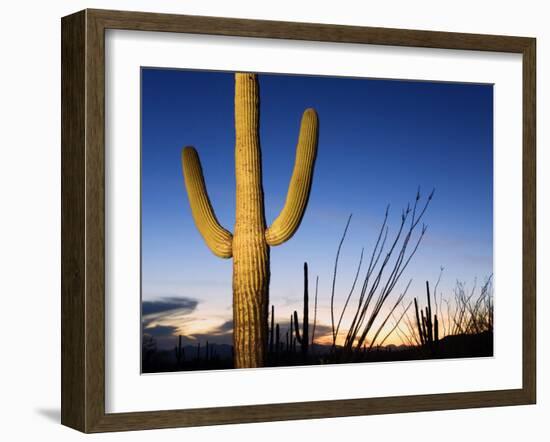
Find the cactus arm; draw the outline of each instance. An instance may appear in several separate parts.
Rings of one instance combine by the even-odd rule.
[[[302,219],[306,208],[310,193],[317,150],[318,134],[318,118],[314,109],[307,109],[303,114],[297,147],[294,168],[290,182],[284,207],[272,224],[266,231],[266,242],[271,246],[280,245],[292,237],[298,228]]]
[[[217,256],[223,258],[232,258],[232,234],[220,225],[215,215],[207,192],[200,161],[197,151],[192,147],[185,147],[182,152],[182,164],[185,184],[193,218],[195,222],[196,226],[210,250]]]

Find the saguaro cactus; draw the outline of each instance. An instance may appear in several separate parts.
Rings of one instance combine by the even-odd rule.
[[[178,337],[178,344],[175,348],[175,353],[177,364],[177,368],[180,369],[185,358],[185,351],[183,347],[182,346],[182,337],[180,334]]]
[[[419,315],[419,309],[416,297],[414,299],[415,311],[418,333],[421,345],[426,348],[432,353],[435,353],[439,344],[439,323],[437,314],[434,314],[432,319],[432,314],[429,283],[430,282],[426,281],[427,298],[428,304],[425,308],[425,311],[421,309]]]
[[[270,227],[266,229],[263,195],[259,130],[259,89],[256,74],[235,73],[235,121],[236,135],[235,158],[236,194],[236,220],[233,235],[218,223],[208,196],[198,154],[192,146],[184,148],[182,154],[184,178],[191,209],[197,228],[214,255],[224,258],[233,258],[234,363],[236,368],[259,367],[266,363],[267,347],[269,287],[270,272],[269,263],[269,247],[281,244],[291,238],[298,228],[306,208],[310,192],[317,149],[318,131],[317,113],[312,109],[307,109],[303,114],[296,153],[295,163],[284,207]]]
[[[294,329],[296,340],[300,344],[302,353],[304,357],[308,357],[307,356],[309,345],[309,307],[308,274],[308,270],[307,261],[304,264],[304,293],[303,316],[303,326],[302,333],[300,333],[300,327],[299,322],[298,315],[297,311],[294,311]]]

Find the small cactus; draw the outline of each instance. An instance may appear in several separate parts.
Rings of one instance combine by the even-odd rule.
[[[182,337],[180,334],[178,337],[178,344],[175,348],[175,352],[177,364],[177,368],[180,369],[185,358],[185,351],[183,347],[182,346]]]
[[[414,298],[415,311],[418,333],[421,346],[428,349],[433,354],[437,352],[437,348],[439,344],[439,322],[436,314],[433,315],[433,320],[432,320],[431,297],[430,293],[429,282],[426,280],[427,300],[427,305],[424,310],[419,308],[417,299]]]
[[[305,358],[308,354],[309,344],[309,302],[308,279],[308,266],[306,261],[304,264],[304,289],[303,312],[303,323],[302,332],[300,332],[300,327],[299,323],[298,314],[295,310],[293,314],[294,322],[294,331],[297,342],[300,344],[302,353]]]

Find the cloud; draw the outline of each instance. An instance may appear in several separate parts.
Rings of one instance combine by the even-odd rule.
[[[163,297],[157,300],[143,301],[142,304],[142,318],[144,328],[150,328],[159,325],[167,325],[166,322],[170,325],[170,321],[176,318],[182,319],[195,311],[199,302],[195,299],[187,297],[170,296],[168,297]]]
[[[174,336],[177,329],[177,327],[171,326],[160,325],[156,325],[156,326],[144,329],[145,334],[148,334],[156,338],[171,336]]]
[[[211,344],[220,344],[233,345],[233,320],[228,320],[208,330],[200,333],[181,333],[177,326],[163,325],[156,325],[143,330],[144,335],[149,335],[153,337],[159,349],[172,350],[177,343],[177,336],[181,334],[182,338],[182,345],[186,345],[197,346],[198,343],[205,345],[207,341]],[[332,333],[331,325],[317,324],[315,331],[315,342],[318,344],[327,342],[331,339]],[[280,323],[281,329],[281,339],[284,343],[285,338],[284,335],[289,328],[289,322]],[[310,338],[312,331],[312,324],[310,324]]]
[[[315,339],[330,336],[332,337],[332,327],[329,325],[325,325],[317,324],[315,330]],[[312,327],[310,324],[310,336],[312,332]]]
[[[211,329],[201,333],[190,334],[180,333],[176,326],[164,325],[157,325],[150,327],[144,327],[143,334],[152,336],[156,342],[159,349],[172,349],[176,342],[176,337],[180,334],[182,335],[182,344],[195,346],[199,343],[204,345],[207,341],[211,343],[232,345],[233,337],[233,320],[228,320],[223,323]]]
[[[154,340],[156,347],[163,350],[170,349],[174,347],[176,341],[177,327],[172,326],[160,325],[155,326],[143,329],[143,336],[151,336]]]
[[[214,329],[214,330],[210,333],[214,335],[217,334],[223,334],[232,333],[233,331],[233,320],[229,320]]]
[[[332,329],[331,325],[328,325],[317,323],[315,327],[315,333],[314,337],[317,344],[318,340],[325,341],[329,336],[332,340]],[[285,337],[285,333],[290,330],[290,321],[281,321],[278,322],[280,329],[281,340],[284,341]],[[311,338],[313,331],[313,325],[310,320],[309,329],[309,337]],[[301,332],[303,328],[303,322],[299,322]],[[340,328],[339,335],[342,331]]]
[[[165,313],[177,311],[188,314],[194,311],[198,305],[198,301],[192,298],[172,296],[170,297],[163,297],[158,300],[148,301],[142,301],[142,312],[143,316],[156,315],[161,313]]]
[[[233,320],[228,320],[223,323],[211,329],[201,333],[191,333],[182,336],[182,341],[186,344],[196,345],[199,341],[204,344],[207,341],[219,344],[225,344],[232,345],[233,341]]]

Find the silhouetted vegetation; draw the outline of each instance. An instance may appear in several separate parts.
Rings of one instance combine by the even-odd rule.
[[[419,312],[418,302],[416,296],[414,300],[417,330],[421,346],[432,355],[437,354],[439,342],[439,323],[437,313],[432,314],[431,300],[429,284],[429,281],[426,281],[427,301],[427,306]]]
[[[389,205],[386,212],[365,273],[353,314],[343,345],[337,346],[341,326],[361,272],[364,254],[364,249],[362,249],[354,279],[337,322],[335,320],[335,291],[340,253],[351,221],[350,215],[338,246],[335,259],[330,303],[333,351],[335,358],[343,362],[352,362],[361,358],[361,354],[374,348],[386,325],[406,295],[412,280],[407,283],[404,289],[391,304],[388,312],[382,320],[377,322],[381,310],[387,303],[402,275],[416,253],[427,230],[427,225],[420,223],[427,210],[435,191],[433,190],[422,205],[420,205],[421,196],[418,190],[413,206],[408,205],[402,212],[399,227],[388,243],[389,229],[388,225]],[[387,336],[380,341],[386,341]],[[419,233],[415,236],[420,227]]]
[[[225,369],[233,368],[233,347],[229,345],[206,343],[201,346],[202,344],[182,346],[182,336],[174,337],[176,344],[173,350],[163,350],[156,348],[148,354],[147,358],[143,357],[142,368],[142,373],[148,373],[202,370]],[[155,339],[150,337],[148,339]]]
[[[432,294],[429,281],[426,281],[426,306],[417,297],[405,304],[404,299],[413,280],[408,281],[401,292],[392,298],[395,287],[418,249],[428,227],[420,223],[433,197],[433,190],[422,204],[419,191],[413,205],[403,210],[398,228],[390,241],[388,224],[389,208],[387,208],[361,284],[358,285],[363,264],[364,248],[361,252],[354,278],[339,315],[335,313],[336,285],[340,255],[351,221],[351,214],[348,219],[336,251],[330,296],[330,335],[324,334],[326,344],[316,343],[319,276],[315,280],[315,293],[312,322],[310,326],[309,278],[307,261],[303,267],[303,301],[302,318],[297,309],[278,316],[288,318],[288,324],[276,321],[276,308],[273,304],[268,312],[265,366],[289,366],[362,362],[398,361],[447,358],[484,357],[493,355],[493,302],[492,275],[487,279],[476,296],[476,282],[468,292],[465,283],[457,281],[453,296],[447,300],[438,290],[443,271],[442,267]],[[171,351],[158,349],[153,336],[144,334],[142,344],[142,369],[144,373],[234,368],[234,346],[197,341],[195,345],[182,346],[182,336],[174,336],[174,347]],[[402,343],[385,345],[390,336],[397,337]],[[414,303],[414,315],[412,319],[408,313]],[[359,296],[352,300],[357,287]],[[351,319],[345,327],[346,317]],[[385,305],[385,313],[380,315]]]
[[[271,306],[267,367],[330,364],[350,362],[379,362],[493,356],[492,286],[490,277],[480,289],[480,293],[476,298],[474,289],[466,293],[465,284],[457,282],[453,301],[447,302],[442,296],[437,300],[437,282],[433,295],[426,280],[427,306],[421,307],[415,297],[415,319],[411,320],[407,313],[412,302],[408,304],[398,318],[392,315],[395,323],[378,345],[364,345],[360,351],[354,352],[352,361],[341,358],[345,351],[344,346],[324,345],[315,342],[317,302],[315,302],[312,332],[309,338],[309,320],[304,320],[301,328],[297,310],[290,317],[284,343],[281,339],[281,324],[275,322],[275,306]],[[145,373],[202,370],[216,370],[233,368],[233,347],[229,345],[213,344],[207,341],[203,344],[182,346],[182,336],[175,337],[174,351],[159,350],[153,337],[144,334],[143,345],[143,365],[141,370]],[[309,318],[308,265],[304,262],[304,318]],[[440,322],[437,315],[443,302],[447,303],[448,309],[453,315]],[[384,342],[395,332],[404,343],[400,345],[391,344],[384,346]],[[448,324],[445,328],[459,333],[441,335],[442,323]],[[318,278],[316,278],[315,300],[318,294]],[[407,327],[410,332],[403,332],[403,327]]]

